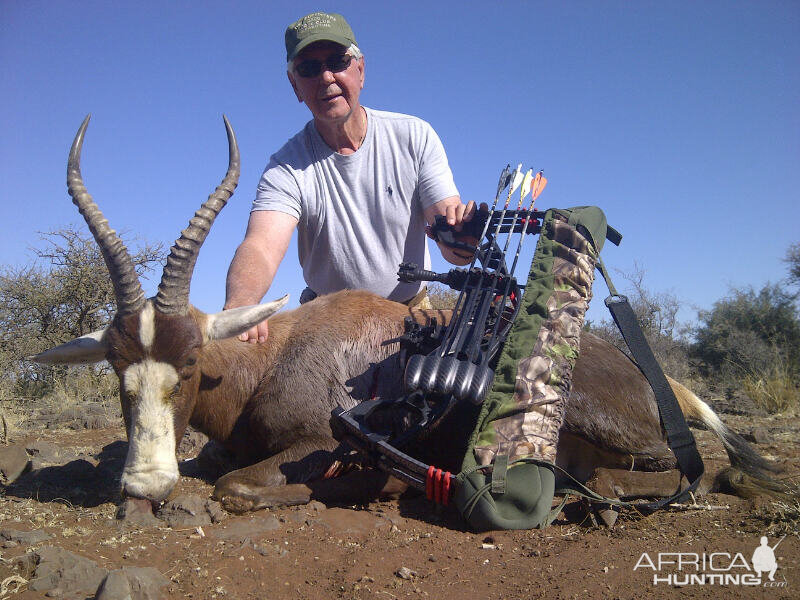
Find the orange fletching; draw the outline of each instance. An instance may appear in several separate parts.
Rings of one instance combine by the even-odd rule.
[[[543,172],[539,171],[534,178],[531,186],[532,190],[532,202],[536,200],[541,193],[545,187],[547,183],[547,179],[543,176]]]

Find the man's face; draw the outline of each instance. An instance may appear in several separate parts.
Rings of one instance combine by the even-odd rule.
[[[325,61],[333,56],[344,54],[346,49],[342,46],[331,42],[318,42],[307,47],[293,60],[292,67],[288,74],[290,82],[299,101],[304,102],[311,111],[316,120],[334,122],[345,121],[359,105],[359,95],[364,83],[364,59],[353,59],[345,70],[338,72],[333,72],[325,65]],[[321,72],[314,77],[302,77],[296,70],[296,66],[306,60],[317,60],[323,63]]]

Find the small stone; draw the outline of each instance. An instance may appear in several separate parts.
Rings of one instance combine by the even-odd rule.
[[[207,498],[205,506],[206,511],[210,517],[212,523],[218,523],[228,518],[229,514],[224,510],[219,502]]]
[[[396,576],[402,579],[406,580],[410,580],[417,576],[417,572],[410,569],[406,567],[401,567],[395,572]]]
[[[743,436],[746,440],[752,443],[761,444],[765,444],[769,443],[770,439],[769,433],[766,428],[760,427],[755,427],[748,433]]]
[[[211,517],[206,509],[206,500],[195,494],[182,494],[165,504],[158,512],[158,517],[164,520],[171,528],[179,527],[211,525]]]
[[[190,426],[187,427],[177,449],[177,455],[182,456],[194,456],[209,442],[209,438],[201,432],[194,429]]]
[[[161,523],[155,516],[152,511],[152,506],[149,500],[131,497],[125,499],[118,509],[116,515],[117,519],[127,524],[147,527],[160,525]]]

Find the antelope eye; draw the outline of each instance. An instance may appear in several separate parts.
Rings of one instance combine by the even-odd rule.
[[[181,385],[179,381],[178,384],[177,382],[173,387],[171,393],[173,396],[179,393]]]
[[[185,366],[190,367],[195,365],[197,361],[198,360],[194,357],[189,357],[185,362]]]

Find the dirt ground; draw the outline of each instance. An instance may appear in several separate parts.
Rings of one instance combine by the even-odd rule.
[[[453,511],[437,509],[420,496],[366,506],[340,507],[308,506],[258,512],[247,516],[229,516],[216,523],[193,526],[136,526],[116,520],[118,479],[126,451],[122,426],[94,422],[76,430],[52,424],[9,432],[9,445],[37,446],[50,452],[50,463],[42,456],[35,471],[23,476],[0,494],[0,530],[45,531],[52,539],[36,544],[5,542],[0,550],[0,600],[59,597],[60,591],[34,591],[10,576],[31,577],[19,569],[16,559],[34,547],[55,546],[86,557],[108,570],[127,566],[154,567],[170,581],[161,589],[164,598],[226,599],[231,598],[358,598],[517,599],[540,598],[721,598],[732,593],[750,598],[800,598],[800,505],[795,501],[779,502],[769,499],[746,500],[723,494],[709,494],[699,499],[697,508],[664,510],[644,518],[624,512],[613,529],[594,526],[579,502],[570,503],[553,526],[544,530],[472,533]],[[800,471],[800,426],[794,418],[723,414],[724,420],[742,434],[759,428],[757,451],[784,466],[782,477],[797,482]],[[764,576],[760,585],[720,584],[712,578],[684,586],[675,578],[690,574],[752,574],[747,565],[765,534],[771,547],[785,536],[774,552],[778,567],[772,583]],[[722,447],[709,431],[694,431],[710,472],[727,464]],[[210,482],[184,475],[175,493],[208,497],[213,489]],[[687,560],[710,560],[705,569],[686,564]],[[682,553],[683,569],[675,567],[677,553]],[[738,552],[747,563],[735,563]]]

